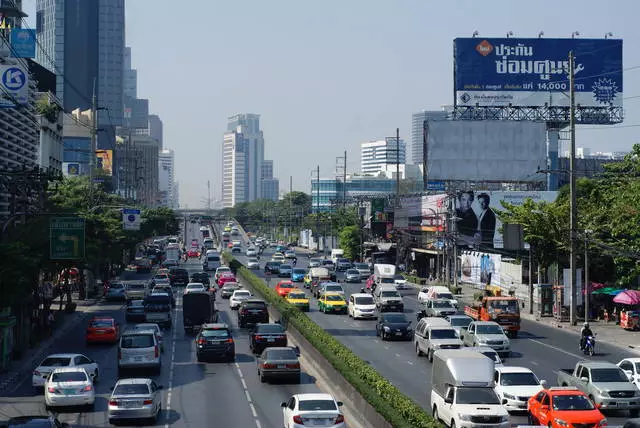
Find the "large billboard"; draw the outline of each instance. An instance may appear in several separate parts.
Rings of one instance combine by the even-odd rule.
[[[538,38],[532,39],[510,38],[455,38],[454,43],[454,87],[457,105],[468,106],[522,106],[526,107],[553,106],[569,106],[569,51],[574,53],[575,103],[584,107],[622,106],[623,92],[622,39],[552,39]]]
[[[551,202],[555,201],[558,192],[552,191],[516,191],[508,192],[467,190],[458,193],[455,200],[457,235],[457,245],[485,250],[490,250],[494,248],[503,248],[503,237],[500,231],[502,224],[495,211],[503,210],[502,201],[515,205],[521,205],[530,198],[537,202],[542,201]]]
[[[424,130],[426,141],[426,155],[428,179],[438,181],[455,181],[532,182],[541,182],[546,180],[546,176],[535,172],[547,167],[546,138],[546,126],[544,122],[519,121],[426,121]]]
[[[463,252],[460,257],[461,263],[460,267],[461,271],[461,282],[472,284],[478,288],[482,288],[487,285],[498,286],[504,285],[501,280],[501,270],[502,256],[498,254],[493,254],[477,252]]]
[[[113,150],[96,150],[96,163],[97,169],[102,170],[105,175],[111,176],[113,167]]]
[[[401,207],[394,213],[394,228],[399,229],[420,232],[443,232],[446,227],[447,201],[448,194],[439,194],[437,195],[427,195],[402,198],[400,202]]]

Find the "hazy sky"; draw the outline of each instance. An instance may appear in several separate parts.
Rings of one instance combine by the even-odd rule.
[[[333,174],[337,157],[348,151],[348,171],[359,169],[359,142],[394,135],[398,126],[402,137],[410,141],[411,113],[452,104],[452,39],[471,36],[475,29],[484,37],[503,37],[510,30],[518,37],[536,37],[541,29],[547,37],[569,37],[573,31],[580,31],[581,37],[598,38],[611,30],[616,38],[624,38],[624,68],[640,66],[640,27],[636,21],[640,13],[639,0],[596,1],[592,0],[569,1],[457,0],[326,0],[313,2],[296,0],[181,0],[127,0],[127,44],[132,47],[133,65],[138,71],[138,97],[150,98],[150,109],[164,121],[164,145],[176,151],[176,178],[180,183],[181,205],[203,207],[209,179],[215,196],[219,196],[222,135],[226,128],[227,117],[240,112],[260,113],[265,139],[265,158],[274,160],[274,172],[286,188],[292,175],[294,190],[309,191],[311,172],[319,163],[322,177]],[[591,126],[578,132],[578,145],[605,151],[630,149],[640,129],[640,69],[625,71],[624,97],[638,97],[625,100],[626,119],[624,124],[604,129]],[[35,0],[24,0],[25,8],[33,23]]]

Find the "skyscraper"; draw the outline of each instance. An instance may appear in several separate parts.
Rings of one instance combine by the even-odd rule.
[[[256,114],[237,114],[228,118],[228,131],[231,132],[241,133],[246,147],[245,153],[246,155],[246,178],[247,182],[246,201],[250,202],[260,198],[261,180],[261,170],[264,159],[264,142],[263,133],[260,129],[259,121],[260,115]]]
[[[279,180],[273,177],[273,160],[263,160],[261,168],[261,181],[260,185],[261,195],[261,199],[266,199],[270,200],[277,201],[279,197]]]
[[[131,47],[125,47],[124,54],[123,71],[124,69],[124,78],[123,87],[124,95],[133,98],[137,98],[137,70],[132,68],[132,58]]]
[[[399,139],[399,154],[397,149],[398,144],[395,137],[387,137],[383,140],[378,140],[361,143],[361,172],[372,174],[382,171],[386,165],[391,164],[395,165],[399,157],[399,164],[406,164],[406,146],[404,140]]]
[[[440,120],[446,120],[450,119],[450,114],[443,110],[423,110],[420,112],[412,114],[412,128],[411,151],[411,164],[423,164],[423,125],[425,120],[439,121]]]
[[[164,148],[163,147],[163,123],[159,116],[153,114],[148,116],[148,135],[152,138],[158,141],[160,149]]]
[[[170,208],[177,208],[177,202],[175,199],[175,180],[174,163],[175,165],[174,151],[169,149],[160,150],[159,157],[159,191],[160,205]]]

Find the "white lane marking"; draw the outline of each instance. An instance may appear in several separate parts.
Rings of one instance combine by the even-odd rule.
[[[413,365],[413,362],[409,361],[406,362],[410,365]]]
[[[173,379],[174,371],[174,365],[176,349],[177,332],[177,328],[175,328],[175,320],[177,320],[179,306],[177,302],[174,312],[174,323],[172,336],[171,358],[170,363],[169,378],[167,392],[167,400],[164,413],[167,421],[169,420],[171,406],[172,396]],[[165,428],[169,428],[169,423],[167,422],[164,426]]]
[[[540,364],[535,361],[531,361],[531,364],[536,366],[540,366],[538,365]]]
[[[398,358],[400,358],[400,354],[398,353],[397,353],[394,355]]]
[[[251,403],[249,404],[253,417],[256,418],[257,418],[257,413],[253,404]]]
[[[557,351],[578,359],[580,360],[584,359],[584,357],[564,350],[555,346],[547,344],[543,342],[533,339],[529,339],[529,341],[533,342],[546,347]]]
[[[240,369],[240,366],[238,362],[235,362],[234,364],[237,372],[242,384],[245,395],[257,428],[262,428],[259,419],[258,421],[258,416],[246,383],[243,375]]]

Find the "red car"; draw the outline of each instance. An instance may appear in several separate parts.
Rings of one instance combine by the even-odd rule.
[[[289,292],[295,288],[297,288],[293,283],[292,281],[288,280],[279,281],[275,288],[275,292],[282,297],[286,297],[286,296]]]
[[[223,287],[225,283],[230,282],[237,282],[236,276],[232,273],[224,273],[218,278],[217,283],[220,289],[221,288]]]
[[[117,343],[119,339],[119,327],[114,318],[110,317],[94,317],[89,322],[86,332],[86,340],[87,344],[92,343]]]
[[[196,258],[200,257],[200,253],[198,249],[196,248],[190,248],[187,253],[187,256],[190,258]]]

